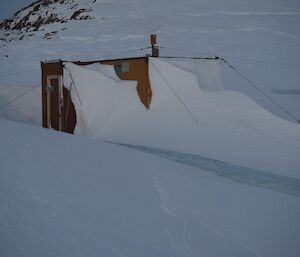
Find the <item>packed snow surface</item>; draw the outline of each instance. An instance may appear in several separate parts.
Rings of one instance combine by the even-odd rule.
[[[21,124],[0,120],[0,140],[5,149],[1,150],[0,161],[0,240],[1,256],[88,256],[212,256],[236,257],[253,256],[290,256],[297,257],[299,253],[300,221],[300,197],[261,188],[244,185],[195,167],[181,164],[121,146],[95,141]]]

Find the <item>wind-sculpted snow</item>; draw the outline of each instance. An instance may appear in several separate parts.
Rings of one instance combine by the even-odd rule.
[[[221,160],[257,170],[265,170],[281,176],[294,177],[300,179],[299,167],[300,144],[300,126],[280,118],[267,111],[243,94],[222,89],[222,64],[220,60],[209,61],[205,59],[196,65],[182,60],[171,60],[160,58],[149,58],[149,75],[153,94],[150,107],[147,111],[140,101],[136,91],[134,82],[120,81],[114,74],[113,68],[98,64],[91,69],[70,63],[65,63],[64,80],[65,85],[71,85],[70,71],[77,89],[72,91],[71,95],[77,114],[78,120],[75,130],[75,134],[91,138],[135,145],[140,145],[209,157],[216,160]],[[215,88],[209,91],[210,87],[215,84]]]
[[[182,153],[164,149],[142,146],[109,142],[111,143],[128,147],[129,148],[152,154],[158,156],[177,162],[190,165],[199,168],[202,172],[202,170],[212,172],[218,176],[227,178],[233,181],[259,187],[270,189],[276,191],[293,195],[300,197],[300,180],[296,178],[288,177],[277,175],[273,173],[264,171],[241,166],[215,159],[199,156],[200,155]]]

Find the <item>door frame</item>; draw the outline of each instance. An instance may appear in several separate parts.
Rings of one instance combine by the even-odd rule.
[[[50,129],[56,129],[52,127],[52,119],[51,114],[53,106],[52,107],[51,95],[54,91],[54,86],[50,84],[52,80],[57,80],[58,90],[57,88],[58,96],[58,118],[58,129],[59,131],[63,131],[64,125],[63,112],[64,114],[64,101],[63,90],[62,75],[48,75],[47,78],[47,85],[46,89],[47,99],[47,127]]]

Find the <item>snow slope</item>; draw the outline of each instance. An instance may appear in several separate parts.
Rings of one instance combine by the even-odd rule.
[[[300,216],[300,197],[233,182],[202,169],[175,163],[165,159],[119,146],[85,139],[3,120],[0,120],[0,141],[6,147],[1,149],[0,162],[0,240],[1,256],[162,256],[274,256],[299,256]]]

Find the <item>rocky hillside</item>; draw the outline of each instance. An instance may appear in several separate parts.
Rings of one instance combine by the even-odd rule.
[[[44,26],[48,24],[59,23],[66,23],[71,20],[83,20],[92,19],[93,17],[89,14],[92,10],[92,4],[96,2],[96,0],[82,2],[74,0],[39,0],[22,9],[14,14],[11,18],[7,19],[0,23],[0,29],[4,30],[4,36],[0,40],[7,42],[18,39],[18,40],[22,40],[25,36],[33,36],[35,31],[40,31],[44,30]],[[47,38],[51,38],[51,33],[46,33],[44,37]]]

